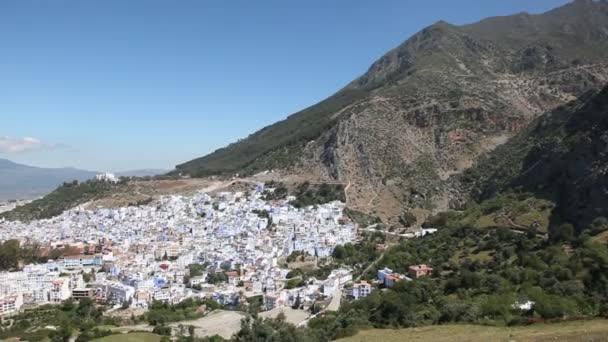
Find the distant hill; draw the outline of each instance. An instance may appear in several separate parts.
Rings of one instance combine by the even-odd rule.
[[[167,173],[171,170],[161,169],[141,169],[137,170],[133,170],[120,172],[116,172],[115,175],[121,177],[121,176],[128,177],[140,177],[151,176],[162,175]]]
[[[50,192],[43,197],[26,204],[17,207],[10,211],[0,213],[0,218],[11,220],[29,221],[35,219],[41,219],[53,217],[59,215],[65,211],[81,204],[94,200],[112,193],[116,193],[125,188],[125,183],[114,183],[92,180],[77,183],[71,182],[63,183],[54,190]]]
[[[52,191],[64,182],[75,180],[83,181],[94,177],[97,172],[81,170],[74,168],[43,168],[24,165],[20,164],[4,159],[0,159],[0,200],[15,199],[29,199],[44,195]]]
[[[327,99],[210,154],[176,166],[175,172],[195,176],[222,174],[252,174],[263,170],[274,169],[318,179],[328,179],[348,184],[347,197],[352,208],[387,218],[395,218],[408,209],[446,210],[453,199],[464,195],[447,180],[469,168],[482,156],[507,141],[544,113],[575,99],[589,91],[596,91],[608,82],[608,1],[579,0],[539,15],[521,13],[509,16],[489,18],[473,24],[460,26],[439,22],[423,29],[373,63],[367,72]]]

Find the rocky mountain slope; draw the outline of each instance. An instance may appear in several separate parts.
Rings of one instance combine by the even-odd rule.
[[[375,62],[366,73],[327,99],[211,154],[177,166],[176,172],[196,176],[216,174],[252,173],[267,169],[279,169],[306,175],[312,178],[338,180],[347,185],[347,197],[352,207],[387,218],[394,217],[411,208],[446,209],[451,199],[462,196],[446,179],[468,168],[482,155],[502,144],[544,112],[575,99],[590,90],[598,89],[608,81],[608,1],[580,0],[539,15],[520,14],[486,19],[474,24],[459,26],[439,22],[422,30]]]
[[[512,190],[529,192],[538,197],[552,201],[556,206],[551,216],[554,226],[565,222],[572,223],[580,229],[588,227],[595,218],[608,216],[608,86],[598,93],[589,93],[538,118],[532,124],[511,140],[480,159],[476,165],[459,176],[457,183],[465,187],[464,191],[472,193],[475,200],[482,200],[490,198],[501,192]]]
[[[81,170],[73,168],[42,168],[29,166],[15,163],[5,159],[0,159],[0,200],[13,199],[28,199],[43,195],[50,192],[64,182],[68,181],[77,180],[82,181],[94,177],[96,173],[89,171]]]

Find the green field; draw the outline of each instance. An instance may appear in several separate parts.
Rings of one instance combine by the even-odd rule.
[[[159,342],[162,336],[151,333],[141,332],[137,332],[135,333],[119,334],[108,336],[98,339],[93,341],[100,342]]]
[[[360,331],[357,335],[338,340],[342,342],[377,341],[382,342],[405,341],[432,341],[436,342],[461,341],[481,342],[490,341],[512,341],[521,342],[538,341],[542,342],[549,341],[592,341],[596,342],[608,341],[608,320],[592,320],[588,321],[579,321],[563,323],[543,324],[537,324],[521,327],[492,327],[473,325],[450,325],[403,329],[376,329]]]

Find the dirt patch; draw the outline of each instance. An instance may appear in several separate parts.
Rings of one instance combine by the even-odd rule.
[[[171,328],[178,329],[180,324],[186,327],[191,325],[195,327],[195,336],[200,337],[218,335],[228,340],[232,335],[240,330],[240,322],[246,316],[243,312],[217,310],[202,318],[196,320],[179,322],[170,324]]]

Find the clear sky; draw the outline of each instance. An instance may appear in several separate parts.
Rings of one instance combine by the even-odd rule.
[[[176,164],[206,154],[327,97],[364,72],[372,62],[422,28],[442,19],[454,24],[471,23],[487,16],[506,15],[524,11],[538,13],[565,4],[567,0],[369,0],[255,0],[174,1],[166,0],[52,0],[1,0],[0,8],[0,157],[32,165],[53,167],[70,166],[100,171],[148,168],[171,168]]]

